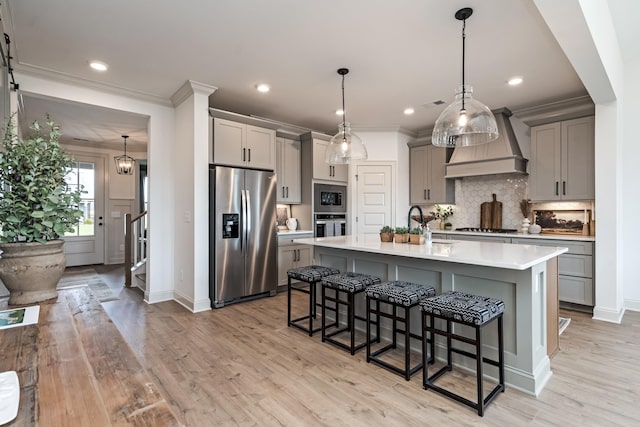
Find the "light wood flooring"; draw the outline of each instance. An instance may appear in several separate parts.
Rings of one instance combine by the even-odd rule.
[[[594,321],[584,313],[561,311],[562,316],[572,318],[571,324],[560,339],[560,349],[552,360],[553,376],[541,395],[536,398],[509,388],[490,405],[482,418],[471,409],[421,387],[421,373],[415,374],[409,383],[399,376],[364,361],[364,350],[354,356],[321,342],[319,334],[312,337],[286,325],[286,293],[196,314],[191,313],[175,302],[148,305],[142,302],[142,294],[134,289],[120,289],[120,300],[101,304],[136,357],[143,377],[149,379],[149,390],[160,395],[155,401],[161,407],[166,404],[171,415],[162,410],[160,416],[148,419],[146,425],[231,426],[361,426],[472,425],[511,426],[530,425],[549,426],[640,426],[640,313],[627,311],[622,325]],[[38,397],[41,412],[58,413],[72,412],[84,401],[83,390],[70,387],[68,392],[60,393],[53,386],[42,393],[56,393]],[[86,338],[80,342],[91,362],[105,368],[116,364],[121,355],[93,342],[101,340],[99,323],[95,328],[80,329]],[[38,425],[124,425],[138,420],[114,416],[111,411],[122,398],[120,392],[107,399],[95,411],[109,415],[88,424],[68,424],[60,417]],[[74,385],[74,378],[87,375],[86,371],[75,371],[53,357],[71,357],[55,353],[46,366],[51,381]],[[450,385],[454,380],[473,393],[474,384],[467,375],[453,374],[440,380]],[[130,393],[130,402],[137,402],[141,390],[124,390]],[[119,287],[117,274],[105,272],[114,276],[104,280]],[[52,335],[37,344],[50,349]],[[67,341],[59,338],[54,342],[56,349]],[[29,358],[30,350],[26,347],[20,357]]]

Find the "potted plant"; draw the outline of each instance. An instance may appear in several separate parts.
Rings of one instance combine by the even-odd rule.
[[[418,227],[414,228],[412,228],[409,233],[409,240],[411,244],[419,244],[423,243],[424,238],[422,233],[422,229]]]
[[[445,230],[451,230],[452,228],[452,223],[448,222],[447,222],[443,225],[445,225]]]
[[[14,117],[9,122],[3,139],[0,160],[0,278],[10,292],[9,304],[29,304],[55,298],[57,294],[56,286],[65,269],[66,259],[62,249],[64,241],[60,239],[66,232],[72,232],[82,216],[79,206],[81,189],[72,189],[65,179],[74,161],[64,152],[58,141],[61,134],[59,127],[47,116],[46,126],[42,129],[37,121],[30,126],[31,135],[22,140],[15,135]]]
[[[453,215],[453,209],[451,206],[443,207],[438,204],[437,203],[434,207],[435,210],[430,212],[433,218],[439,220],[439,225],[441,230],[444,230],[447,222],[448,218]]]
[[[380,238],[382,242],[392,242],[394,237],[394,230],[392,227],[388,226],[383,226],[380,231]]]
[[[409,230],[408,227],[396,227],[395,232],[394,239],[396,243],[405,243],[409,241],[409,233],[408,235]]]

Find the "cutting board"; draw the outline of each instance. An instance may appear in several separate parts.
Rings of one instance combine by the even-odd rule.
[[[483,202],[481,205],[481,211],[480,228],[491,228],[498,229],[502,228],[502,202],[497,201],[497,198],[496,194],[492,194],[492,202]]]

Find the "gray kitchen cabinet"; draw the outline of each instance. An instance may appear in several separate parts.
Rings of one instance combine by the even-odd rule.
[[[508,237],[503,237],[495,235],[464,235],[458,234],[454,235],[452,234],[448,234],[448,239],[453,240],[481,241],[501,243],[511,243],[512,239]]]
[[[529,183],[530,187],[530,197],[532,201],[569,200],[593,200],[595,196],[595,160],[594,137],[594,116],[580,118],[531,127],[531,154]]]
[[[288,278],[287,271],[292,268],[296,268],[311,265],[313,257],[313,249],[310,245],[297,244],[292,236],[286,236],[278,235],[278,286],[287,285]],[[295,238],[302,238],[313,237],[313,233],[309,232],[308,234],[302,233],[295,234]]]
[[[326,141],[313,138],[313,178],[320,180],[344,182],[348,182],[348,165],[330,165],[325,162],[325,152],[329,142]]]
[[[418,146],[410,147],[409,155],[410,157],[410,203],[419,205],[441,203],[454,203],[454,181],[445,179],[445,166],[447,153],[446,148],[436,147],[432,145],[422,145]]]
[[[558,276],[559,300],[562,302],[572,303],[590,307],[594,307],[594,262],[593,258],[594,248],[594,242],[588,241],[559,240],[522,238],[515,238],[511,240],[515,244],[525,244],[543,246],[568,247],[568,252],[563,254],[558,257]]]
[[[261,169],[274,170],[276,166],[276,157],[275,130],[268,129],[219,118],[213,118],[213,162],[217,164]]]
[[[297,204],[301,203],[301,142],[291,139],[280,137],[276,137],[276,169],[278,184],[277,203],[290,204]]]

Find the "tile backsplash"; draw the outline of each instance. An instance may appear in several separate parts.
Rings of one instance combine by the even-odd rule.
[[[520,208],[520,200],[529,198],[528,185],[528,176],[519,174],[504,174],[502,175],[493,175],[459,178],[455,180],[455,205],[453,205],[454,214],[448,220],[454,228],[463,227],[480,227],[480,203],[492,201],[492,194],[496,194],[497,200],[503,204],[502,221],[502,228],[511,229],[520,229],[523,217]],[[532,204],[531,209],[593,209],[593,204],[590,200],[585,202],[560,202]],[[425,213],[433,211],[433,206],[425,206]]]

